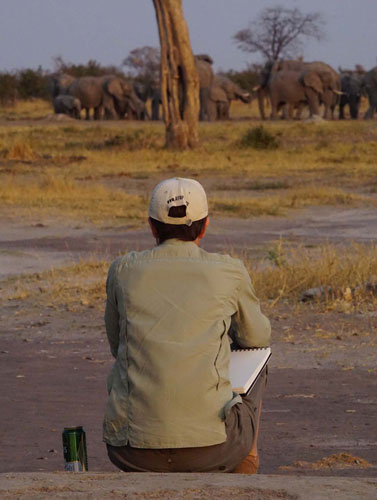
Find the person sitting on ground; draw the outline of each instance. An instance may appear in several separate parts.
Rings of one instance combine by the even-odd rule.
[[[149,207],[149,224],[157,245],[149,250],[129,253],[116,259],[110,267],[106,284],[107,294],[105,322],[108,339],[115,362],[108,378],[108,400],[104,416],[103,435],[110,460],[125,472],[225,472],[256,473],[258,466],[257,440],[263,390],[266,382],[265,369],[249,395],[242,397],[232,392],[229,376],[230,337],[241,347],[267,347],[270,339],[270,322],[262,313],[247,271],[242,262],[227,255],[206,252],[198,246],[209,224],[206,193],[200,183],[193,179],[174,178],[160,182],[152,192]]]

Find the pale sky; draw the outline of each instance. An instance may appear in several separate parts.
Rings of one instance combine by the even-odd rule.
[[[0,71],[8,71],[27,67],[36,68],[40,65],[45,69],[52,69],[54,56],[62,56],[66,62],[85,63],[92,58],[105,65],[110,64],[119,66],[132,49],[148,45],[159,46],[156,21],[152,0],[0,0]],[[183,0],[185,16],[189,27],[193,53],[207,53],[213,56],[215,69],[243,69],[248,62],[261,62],[258,55],[244,53],[238,49],[232,39],[232,35],[239,30],[247,27],[249,22],[266,6],[298,7],[304,13],[321,12],[327,22],[325,29],[328,38],[320,42],[308,41],[303,52],[305,60],[323,60],[336,69],[340,66],[351,68],[358,63],[369,69],[377,65],[377,0],[275,0]]]

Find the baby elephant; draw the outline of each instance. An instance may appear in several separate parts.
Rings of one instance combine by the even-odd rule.
[[[73,118],[80,119],[81,105],[80,100],[72,96],[68,95],[59,95],[53,99],[53,104],[54,110],[56,114],[65,114]]]

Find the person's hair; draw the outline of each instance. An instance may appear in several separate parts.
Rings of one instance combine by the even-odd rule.
[[[204,228],[207,217],[193,222],[191,226],[183,225],[179,225],[164,223],[152,218],[149,219],[156,230],[158,235],[158,242],[161,243],[169,239],[178,239],[184,241],[195,241]],[[186,205],[175,207],[170,207],[168,216],[178,218],[186,216]]]

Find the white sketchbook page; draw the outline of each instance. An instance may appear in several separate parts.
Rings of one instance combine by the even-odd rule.
[[[233,391],[242,394],[246,393],[248,389],[259,374],[271,354],[271,348],[261,348],[259,349],[252,349],[231,351],[229,371],[230,381],[232,385]]]

